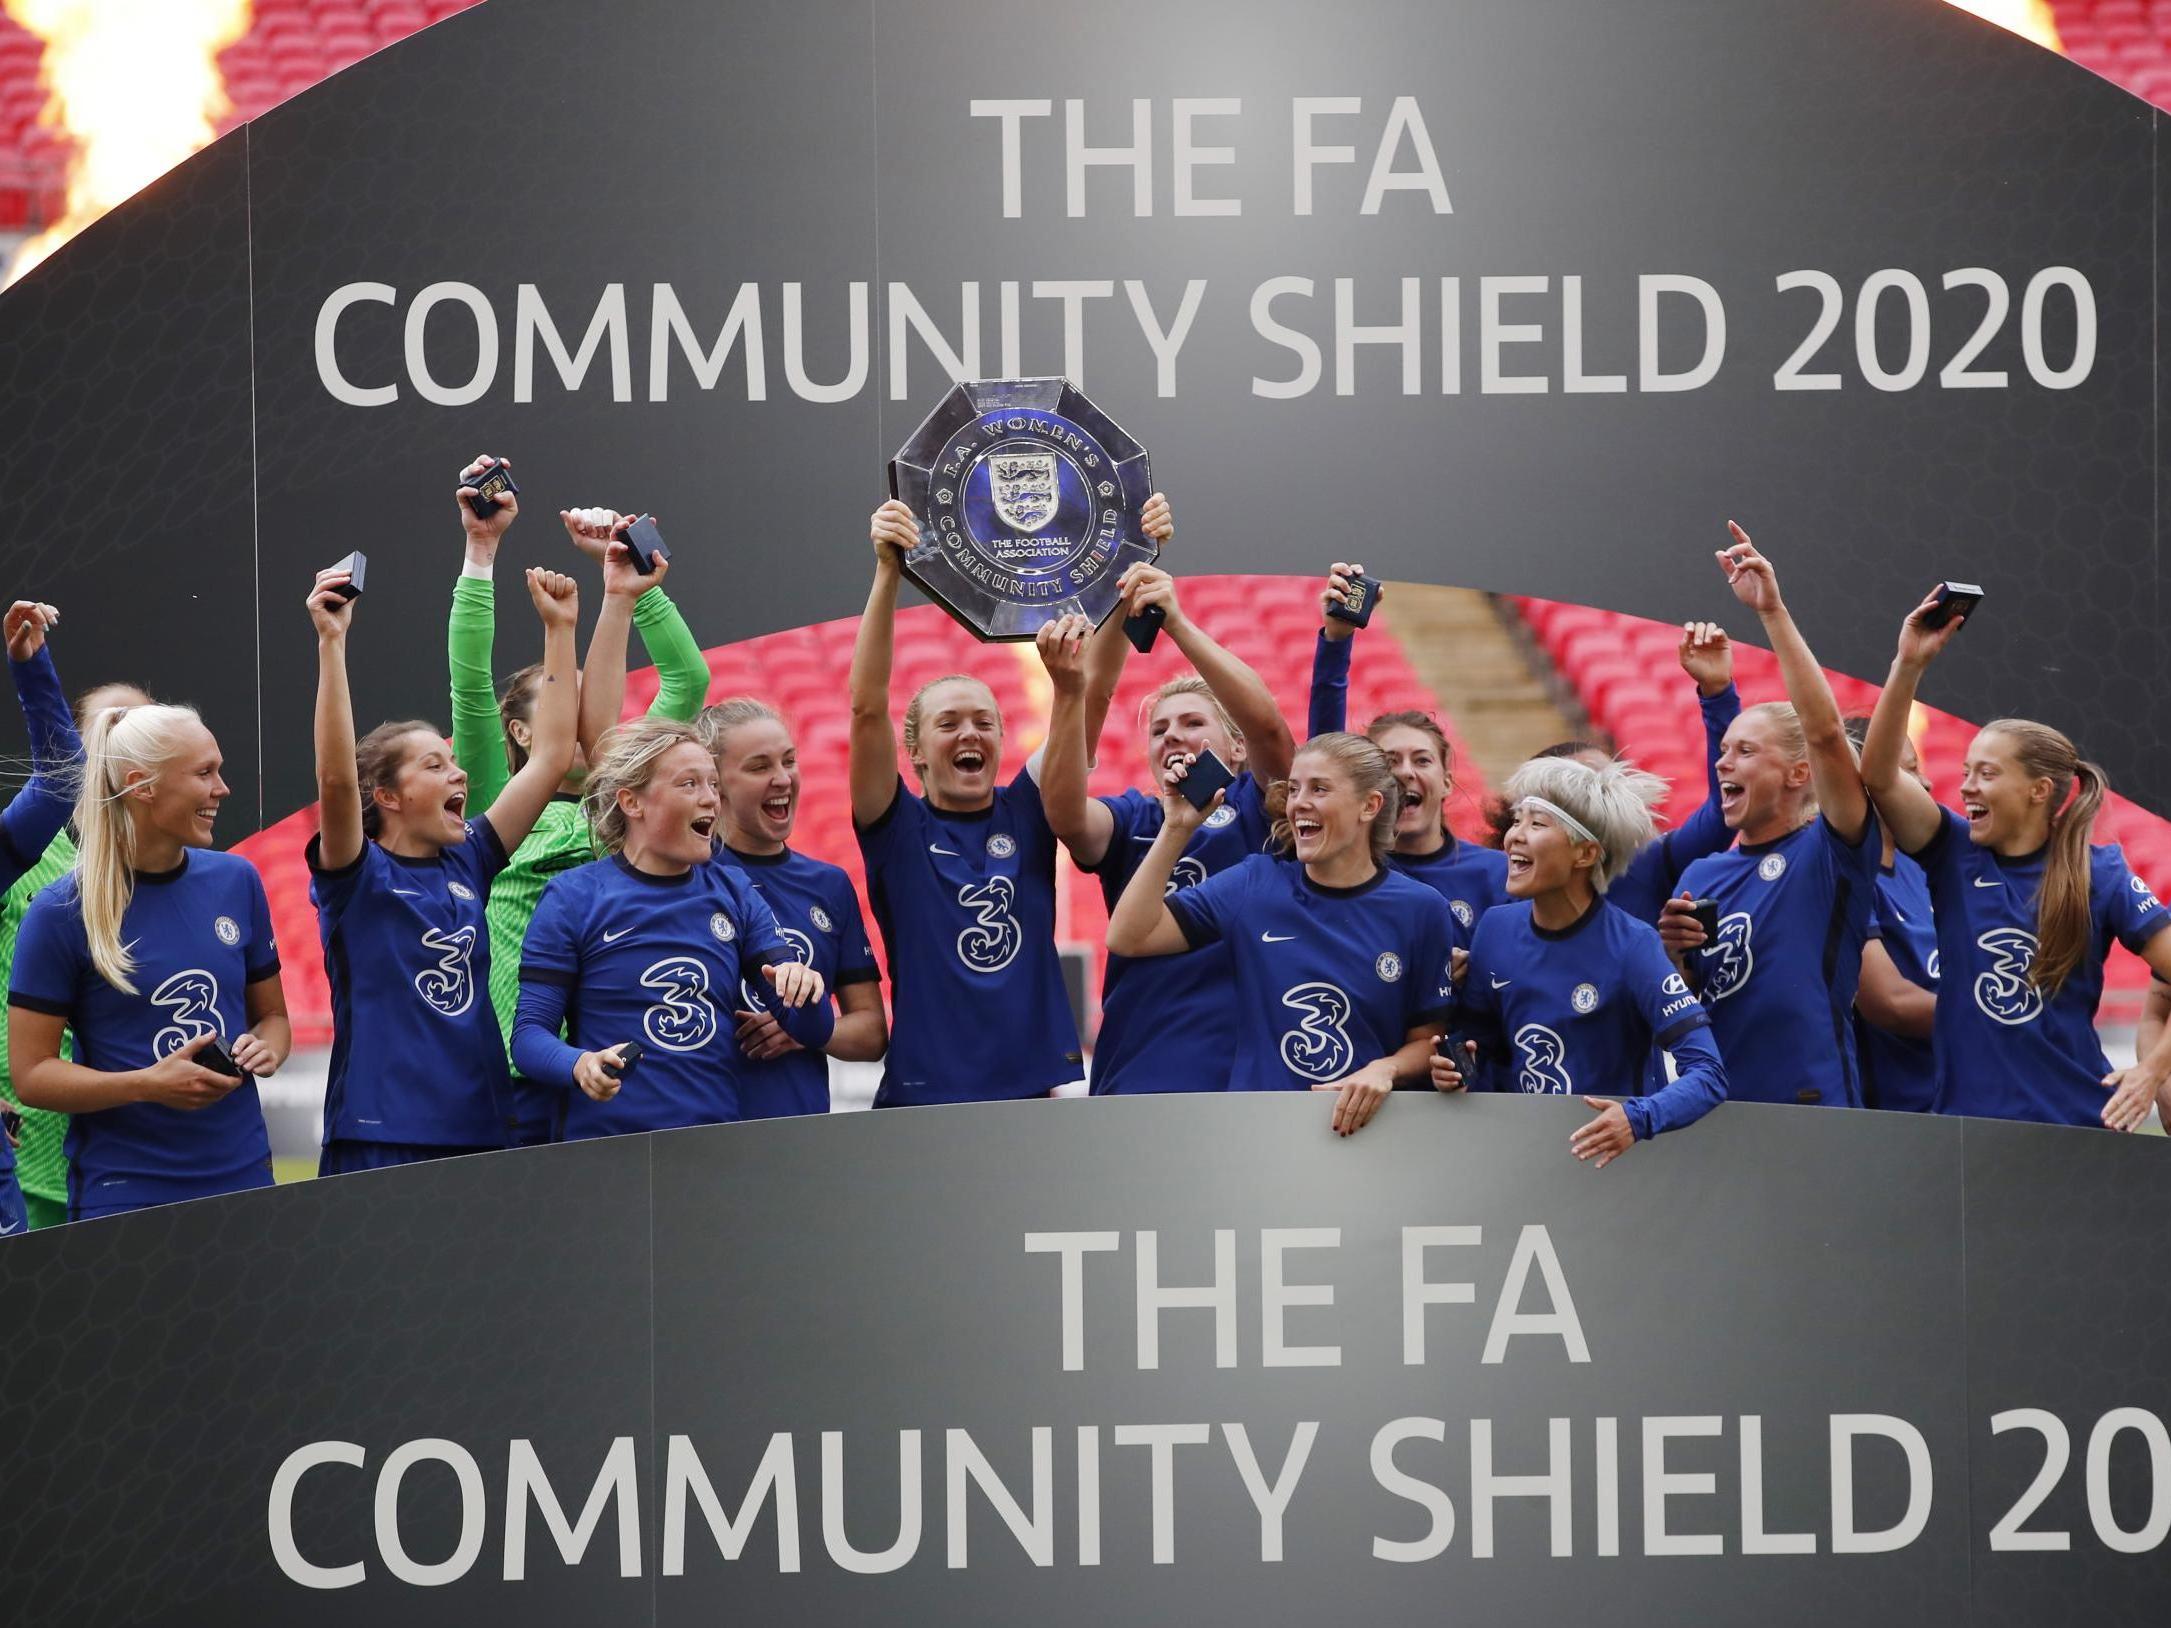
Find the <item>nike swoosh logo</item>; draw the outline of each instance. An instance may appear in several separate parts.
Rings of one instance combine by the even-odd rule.
[[[24,1223],[15,1223],[0,1227],[0,1237],[8,1236],[22,1229]]]
[[[1501,980],[1494,977],[1491,981],[1491,987],[1496,990],[1510,985],[1513,980]]]
[[[396,896],[409,897],[419,897],[423,896],[419,891],[409,890],[393,889],[391,890]]]
[[[604,931],[601,936],[605,943],[614,943],[633,929],[621,929],[616,932]]]
[[[1297,935],[1277,935],[1270,932],[1262,932],[1261,938],[1264,943],[1293,942]]]
[[[1978,877],[1971,880],[1976,888],[1989,888],[2004,886],[2000,879],[1986,879]]]
[[[929,852],[950,857],[962,857],[955,851],[946,849],[934,844],[929,844]]]

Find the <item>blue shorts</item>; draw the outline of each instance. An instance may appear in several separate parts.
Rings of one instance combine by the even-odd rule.
[[[325,1144],[320,1157],[318,1176],[324,1177],[395,1167],[450,1157],[501,1150],[487,1147],[399,1144],[343,1139],[337,1139]]]
[[[12,1165],[0,1171],[0,1239],[21,1235],[29,1230],[25,1207],[14,1169]]]

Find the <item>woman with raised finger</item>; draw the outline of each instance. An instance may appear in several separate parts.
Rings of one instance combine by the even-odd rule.
[[[1881,839],[1840,714],[1822,670],[1784,605],[1775,572],[1738,526],[1729,525],[1734,542],[1715,556],[1737,598],[1757,613],[1779,664],[1790,701],[1749,707],[1728,728],[1718,768],[1721,814],[1737,840],[1732,848],[1690,863],[1659,917],[1659,931],[1710,1013],[1733,1100],[1838,1107],[1863,1105],[1851,1016],[1874,899]],[[1717,940],[1709,942],[1693,911],[1699,899],[1715,900],[1720,918]]]
[[[1612,905],[1607,890],[1652,836],[1656,779],[1615,761],[1596,768],[1564,758],[1539,758],[1520,767],[1506,785],[1512,822],[1506,838],[1510,902],[1480,920],[1460,985],[1457,1024],[1495,1064],[1478,1075],[1490,1088],[1536,1094],[1580,1095],[1596,1116],[1572,1133],[1571,1151],[1601,1167],[1640,1141],[1691,1124],[1727,1097],[1727,1081],[1705,1011],[1669,959],[1655,928]],[[1447,1057],[1434,1057],[1433,1082],[1445,1090],[1462,1086],[1461,1072]],[[1677,1078],[1651,1080],[1645,1068],[1654,1048],[1673,1056]]]
[[[743,982],[767,984],[780,1023],[802,1047],[817,1053],[830,1037],[834,1019],[819,972],[798,960],[745,871],[711,862],[720,802],[716,760],[691,726],[648,718],[606,734],[589,774],[584,804],[605,857],[551,880],[524,944],[513,1057],[524,1076],[560,1092],[555,1139],[575,1139],[737,1120],[749,1064],[735,1042],[733,1017]]]
[[[577,705],[573,642],[579,602],[572,579],[543,569],[527,572],[528,591],[544,630],[544,659],[530,757],[482,813],[469,815],[469,784],[442,732],[426,721],[386,722],[356,741],[345,649],[357,600],[345,595],[346,575],[337,569],[320,573],[306,603],[318,640],[315,746],[321,823],[306,850],[335,1019],[319,1174],[330,1175],[506,1147],[515,1131],[505,1045],[487,996],[491,952],[484,910],[491,883],[530,832],[573,761]]]
[[[1938,600],[1932,594],[1909,614],[1865,740],[1861,772],[1900,849],[1923,867],[1935,913],[1941,979],[1934,1024],[1937,1112],[2127,1130],[2140,1127],[2171,1077],[2171,1034],[2162,1035],[2129,1069],[2111,1070],[2095,1026],[2106,956],[2114,939],[2143,957],[2157,975],[2171,978],[2171,917],[2116,844],[2091,844],[2092,825],[2109,789],[2105,775],[2062,732],[2030,719],[1999,719],[1977,732],[1961,764],[1964,813],[1940,808],[1928,789],[1904,770],[1902,744],[1921,677],[1967,619],[1926,622]]]
[[[1333,1092],[1332,1129],[1345,1136],[1366,1125],[1398,1083],[1422,1080],[1451,1005],[1450,961],[1456,926],[1442,897],[1387,865],[1400,792],[1384,753],[1364,737],[1337,733],[1313,738],[1297,751],[1289,776],[1269,794],[1277,855],[1257,855],[1172,895],[1166,887],[1191,837],[1222,800],[1199,810],[1180,791],[1189,765],[1173,762],[1166,773],[1162,825],[1110,918],[1110,951],[1134,958],[1186,954],[1213,943],[1226,944],[1231,961],[1236,1032],[1228,1089]]]
[[[264,888],[245,858],[211,850],[213,823],[227,792],[218,742],[191,708],[146,705],[103,709],[88,720],[81,788],[74,807],[79,851],[74,870],[32,900],[16,940],[9,999],[9,1052],[12,1077],[25,1104],[69,1114],[69,1220],[271,1185],[270,1149],[254,1080],[277,1070],[292,1042]],[[206,1066],[216,1043],[239,1072]],[[63,1032],[73,1032],[74,1060],[62,1056]]]

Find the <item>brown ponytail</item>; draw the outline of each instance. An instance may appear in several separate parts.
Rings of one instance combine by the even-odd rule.
[[[2106,774],[2097,764],[2079,757],[2073,742],[2061,732],[2029,719],[2000,719],[1984,726],[1984,733],[1996,732],[2010,739],[2022,774],[2051,781],[2049,847],[2037,904],[2037,949],[2030,968],[2030,981],[2046,1000],[2055,997],[2085,955],[2092,929],[2090,844],[2093,824],[2109,790]]]

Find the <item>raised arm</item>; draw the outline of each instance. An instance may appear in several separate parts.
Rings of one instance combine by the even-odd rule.
[[[577,730],[578,682],[574,653],[578,606],[577,589],[572,577],[533,567],[526,574],[527,589],[545,629],[543,671],[533,718],[529,759],[489,806],[488,820],[508,854],[523,842],[571,767]]]
[[[1165,629],[1235,722],[1245,741],[1247,757],[1255,777],[1263,783],[1285,778],[1294,755],[1294,742],[1273,695],[1256,671],[1213,639],[1181,609],[1173,579],[1157,567],[1139,565],[1127,572],[1127,600],[1133,612],[1157,605],[1165,612]]]
[[[341,870],[360,857],[365,837],[356,750],[356,732],[346,664],[346,640],[357,601],[341,594],[349,573],[339,569],[319,571],[306,603],[318,640],[318,681],[314,717],[314,741],[320,821],[319,862],[325,870]]]
[[[1173,868],[1206,816],[1224,800],[1218,791],[1205,810],[1195,809],[1176,788],[1188,770],[1188,763],[1180,760],[1170,765],[1163,797],[1164,824],[1131,877],[1111,914],[1105,943],[1111,952],[1133,958],[1168,955],[1187,951],[1193,946],[1165,901]]]
[[[498,499],[499,510],[488,518],[478,517],[466,500],[477,492],[474,483],[495,464],[510,468],[510,461],[482,454],[462,470],[455,503],[463,530],[463,567],[455,582],[448,631],[448,657],[454,762],[468,775],[470,798],[475,807],[487,807],[504,787],[510,772],[493,675],[494,624],[494,564],[500,542],[519,512],[517,494],[507,493]]]
[[[595,761],[600,737],[620,722],[626,685],[628,632],[634,621],[636,601],[661,582],[669,567],[669,559],[658,559],[654,573],[644,577],[633,570],[630,551],[621,540],[635,518],[606,508],[588,508],[560,512],[560,519],[575,547],[603,565],[604,599],[578,679],[578,742],[588,761]]]
[[[918,542],[918,526],[909,508],[894,498],[882,504],[871,516],[870,537],[875,556],[875,568],[867,602],[856,634],[849,683],[849,779],[853,820],[860,826],[872,825],[890,809],[898,790],[897,743],[889,696],[893,659],[894,625],[904,554]]]
[[[1757,613],[1780,665],[1782,677],[1804,733],[1819,814],[1847,842],[1859,841],[1867,825],[1869,803],[1854,750],[1826,677],[1783,602],[1774,570],[1738,525],[1727,522],[1734,542],[1716,556],[1737,598]]]
[[[1933,796],[1916,778],[1901,771],[1902,752],[1921,675],[1967,619],[1958,616],[1941,629],[1924,628],[1920,619],[1937,600],[1933,590],[1904,621],[1893,664],[1874,709],[1862,750],[1861,773],[1866,787],[1898,848],[1908,854],[1919,853],[1936,835],[1943,817]]]
[[[1122,625],[1129,608],[1121,607],[1098,628],[1088,646],[1084,720],[1088,768],[1096,763],[1106,717],[1132,648]],[[1140,530],[1160,547],[1166,547],[1173,537],[1172,513],[1165,496],[1157,492],[1151,495],[1140,514]]]
[[[1091,628],[1085,616],[1073,615],[1044,624],[1036,640],[1037,652],[1050,677],[1052,693],[1049,726],[1036,777],[1049,827],[1082,869],[1094,869],[1105,856],[1115,825],[1108,805],[1088,795],[1088,752],[1085,717]]]
[[[1321,612],[1320,629],[1315,645],[1308,703],[1307,738],[1347,729],[1347,690],[1354,647],[1355,625],[1327,613],[1326,607],[1345,596],[1350,578],[1365,571],[1362,563],[1333,562],[1320,595]]]
[[[82,759],[82,746],[45,640],[60,616],[55,606],[22,600],[10,607],[5,616],[5,638],[14,682],[31,744],[31,777],[0,814],[0,888],[9,885],[35,864],[70,817],[72,802],[68,771]]]

